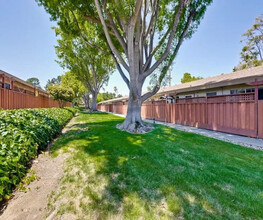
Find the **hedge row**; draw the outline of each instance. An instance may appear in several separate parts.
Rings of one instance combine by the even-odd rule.
[[[26,174],[28,164],[37,154],[38,150],[43,150],[47,145],[61,130],[72,117],[75,114],[76,110],[72,108],[50,108],[46,109],[30,109],[8,110],[1,110],[0,113],[0,201],[9,196],[13,188],[20,182],[22,177]]]

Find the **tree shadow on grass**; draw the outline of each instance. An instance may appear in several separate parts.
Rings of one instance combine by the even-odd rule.
[[[255,168],[255,164],[243,166],[244,162],[242,155],[237,158],[231,158],[241,149],[237,146],[198,135],[182,132],[159,125],[155,125],[155,130],[146,134],[130,134],[115,128],[116,124],[120,123],[124,120],[104,113],[89,113],[91,118],[87,118],[87,123],[72,125],[70,129],[60,141],[51,149],[55,152],[67,145],[75,146],[76,151],[72,158],[77,168],[88,175],[82,186],[82,202],[88,197],[88,203],[80,202],[81,209],[87,214],[96,212],[97,219],[104,219],[110,216],[121,216],[129,219],[142,217],[146,219],[171,218],[178,217],[202,219],[207,218],[241,218],[248,216],[256,218],[263,214],[261,209],[262,201],[256,196],[260,191],[262,176]],[[255,151],[248,150],[245,152],[258,162]],[[231,148],[228,154],[224,154],[224,150]],[[214,156],[210,151],[215,151]],[[99,115],[100,119],[95,118]]]

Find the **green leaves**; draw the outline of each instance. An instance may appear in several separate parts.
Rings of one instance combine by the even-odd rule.
[[[49,93],[53,98],[55,100],[59,101],[59,105],[60,107],[64,107],[65,102],[72,102],[74,97],[74,92],[71,88],[56,84],[57,85],[51,85],[47,88]]]
[[[187,72],[185,73],[184,74],[182,80],[181,78],[181,83],[185,83],[194,81],[199,80],[204,78],[197,76],[198,77],[194,76],[193,76],[189,73]]]
[[[239,64],[235,67],[234,66],[234,71],[238,70],[262,65],[263,63],[263,14],[261,15],[255,19],[255,24],[242,35],[244,39],[240,41],[245,43],[245,44],[241,51],[240,56],[241,59]]]
[[[70,108],[66,108],[62,109],[58,108],[51,108],[49,109],[30,109],[12,110],[0,111],[0,188],[0,201],[7,197],[11,193],[13,188],[19,183],[22,177],[26,174],[28,162],[37,155],[37,151],[45,148],[50,140],[56,136],[67,122],[73,117],[75,110]]]

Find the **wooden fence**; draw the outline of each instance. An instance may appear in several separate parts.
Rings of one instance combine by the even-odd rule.
[[[165,100],[149,101],[144,102],[142,106],[142,118],[149,119],[154,119],[158,121],[163,121],[169,123],[173,123],[192,126],[202,128],[236,134],[253,137],[258,137],[263,138],[263,101],[257,99],[254,93],[247,94],[243,94],[194,98],[178,99],[173,103],[169,103]],[[125,115],[127,110],[127,102],[122,103],[106,104],[99,104],[98,107],[101,111],[111,112]]]
[[[53,99],[46,96],[40,94],[36,97],[34,93],[23,93],[13,90],[6,89],[2,88],[0,88],[0,108],[7,109],[29,108],[40,108],[59,107],[58,102],[53,100]],[[66,106],[70,106],[70,103],[67,103]]]

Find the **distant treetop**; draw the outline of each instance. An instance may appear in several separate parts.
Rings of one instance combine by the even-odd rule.
[[[181,78],[181,83],[185,83],[198,80],[202,79],[204,78],[199,76],[197,77],[193,76],[189,73],[187,72],[185,73],[184,74],[182,80]]]
[[[54,85],[62,83],[61,82],[61,76],[60,75],[58,76],[48,80],[46,86],[45,85],[45,90],[47,90],[50,85]]]
[[[29,78],[25,81],[28,83],[39,88],[41,88],[39,79],[35,77],[30,77],[32,78]]]
[[[240,59],[241,59],[239,64],[233,68],[233,71],[235,71],[252,67],[259,66],[263,64],[263,14],[261,15],[255,19],[255,24],[242,35],[244,39],[240,41],[243,43],[244,41],[245,45],[240,54]]]

